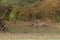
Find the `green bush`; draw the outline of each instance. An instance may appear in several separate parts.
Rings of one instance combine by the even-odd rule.
[[[13,20],[15,15],[13,14],[15,13],[11,12],[8,17],[8,20],[11,21]]]

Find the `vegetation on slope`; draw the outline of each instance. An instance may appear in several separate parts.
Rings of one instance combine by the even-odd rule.
[[[18,18],[18,20],[21,20],[22,19],[22,20],[30,20],[30,19],[43,19],[46,20],[46,19],[54,20],[55,21],[57,20],[57,21],[60,21],[60,3],[59,0],[9,0],[7,1],[7,0],[2,0],[1,4],[4,5],[5,7],[11,6],[11,8],[12,9],[11,12],[7,13],[8,15],[10,15],[10,17],[7,17],[7,19],[9,19],[9,20],[11,19],[11,16],[13,17],[12,19],[16,18],[17,19]],[[12,12],[13,14],[11,15]],[[4,18],[6,18],[6,16]],[[1,8],[0,8],[1,9]],[[3,13],[4,14],[4,13]],[[13,16],[14,16],[14,17]]]

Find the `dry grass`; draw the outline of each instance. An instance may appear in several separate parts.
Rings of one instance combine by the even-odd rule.
[[[53,27],[46,27],[34,28],[33,26],[29,26],[29,28],[27,25],[35,22],[26,22],[18,21],[15,25],[14,22],[12,22],[8,23],[9,27],[9,28],[8,32],[4,33],[0,33],[0,40],[60,40],[60,30],[59,27],[60,29],[60,24],[53,25]],[[41,23],[40,22],[40,24],[41,24]]]
[[[14,22],[12,22],[8,23],[8,33],[25,33],[23,34],[28,33],[45,33],[52,34],[56,33],[60,34],[59,30],[60,31],[59,27],[60,29],[60,24],[58,23],[52,23],[52,24],[48,22],[39,22],[39,26],[35,28],[33,25],[30,25],[35,23],[36,22],[31,22],[25,21],[27,22],[22,21],[18,21],[15,25]],[[44,24],[44,23],[48,25],[48,27],[42,26],[40,25]]]

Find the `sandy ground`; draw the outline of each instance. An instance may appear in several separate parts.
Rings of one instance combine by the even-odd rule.
[[[8,34],[10,33],[6,34],[8,33],[2,34],[4,33],[1,34],[0,32],[0,40],[60,40],[60,35],[58,34],[32,34],[34,33],[30,34]]]

